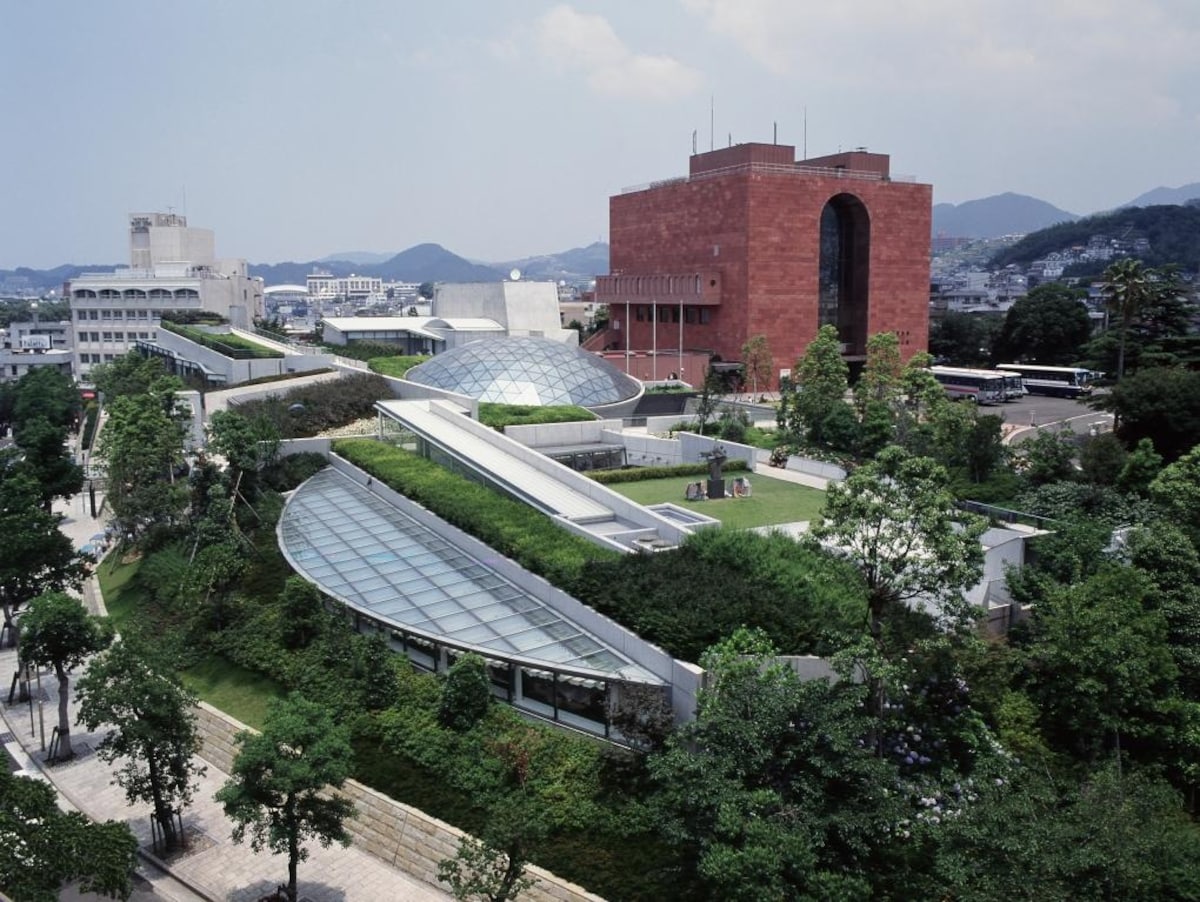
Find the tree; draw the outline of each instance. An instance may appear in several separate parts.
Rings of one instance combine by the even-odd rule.
[[[1194,542],[1200,547],[1200,444],[1176,461],[1163,469],[1150,484],[1149,493],[1152,500],[1164,511],[1171,522],[1188,532]]]
[[[46,512],[42,507],[39,486],[28,474],[0,466],[0,534],[6,538],[0,545],[0,604],[3,608],[4,625],[10,636],[10,641],[15,642],[14,614],[29,600],[44,592],[78,590],[88,573],[89,558],[78,553],[69,537],[60,530],[61,515]]]
[[[113,630],[107,619],[89,615],[79,600],[60,592],[51,592],[33,599],[22,621],[21,655],[24,660],[35,664],[53,666],[58,683],[59,747],[57,759],[73,758],[68,710],[70,673],[88,657],[106,648],[112,642]]]
[[[251,419],[235,411],[217,411],[212,414],[207,428],[209,449],[227,459],[230,469],[230,477],[235,489],[249,504],[257,498],[258,480],[262,470],[273,462],[278,452],[280,440],[279,432],[268,418],[261,414]]]
[[[860,417],[864,417],[868,405],[872,402],[879,403],[889,410],[899,404],[902,385],[902,369],[899,340],[894,332],[884,332],[871,335],[867,341],[865,365],[854,390],[854,398]]]
[[[666,837],[681,845],[715,898],[735,900],[869,898],[870,878],[905,812],[901,793],[879,791],[897,784],[895,769],[861,742],[874,724],[863,708],[864,687],[849,680],[832,687],[826,680],[803,681],[785,664],[774,659],[775,649],[761,633],[741,629],[701,657],[708,680],[699,694],[696,720],[681,726],[646,763],[659,789],[654,801],[663,813]]]
[[[996,313],[969,313],[947,312],[939,317],[931,318],[928,347],[930,353],[936,360],[957,366],[972,367],[985,367],[993,357],[993,345],[1004,323],[1004,316]]]
[[[1014,448],[1017,469],[1031,485],[1038,486],[1070,479],[1075,475],[1073,460],[1075,452],[1073,433],[1067,429],[1055,431],[1048,430],[1038,430],[1034,438],[1027,438],[1016,444]]]
[[[78,812],[64,812],[58,806],[55,790],[48,782],[12,775],[7,768],[0,768],[0,888],[17,902],[56,902],[65,884],[80,880],[79,890],[127,900],[132,892],[132,875],[137,864],[137,840],[125,824],[114,821],[94,823]]]
[[[478,655],[467,653],[458,658],[448,671],[443,688],[438,717],[441,724],[457,732],[465,732],[481,721],[486,714],[491,702],[490,681],[484,659]]]
[[[1153,367],[1141,369],[1124,378],[1108,392],[1096,398],[1092,405],[1114,414],[1116,435],[1130,448],[1145,437],[1151,440],[1156,451],[1169,463],[1200,443],[1200,372],[1174,367]]]
[[[54,497],[70,497],[80,491],[84,481],[83,470],[72,458],[66,446],[67,432],[65,426],[56,426],[44,417],[38,416],[22,422],[15,429],[14,440],[23,453],[22,466],[39,482],[44,509],[49,511]]]
[[[742,346],[741,354],[746,376],[751,381],[751,388],[754,396],[758,397],[760,382],[764,387],[771,384],[773,373],[773,359],[771,354],[767,337],[761,334],[752,337]]]
[[[964,626],[972,617],[961,593],[978,582],[982,575],[982,550],[978,540],[987,525],[979,518],[957,510],[945,469],[928,458],[915,457],[895,445],[884,450],[872,463],[860,467],[842,483],[829,485],[822,521],[810,530],[811,540],[850,560],[861,571],[868,589],[867,627],[878,642],[884,622],[895,607],[920,599],[928,601],[946,626]]]
[[[343,822],[355,812],[351,801],[326,790],[340,788],[349,775],[352,753],[346,729],[335,724],[326,710],[294,693],[286,699],[271,701],[261,735],[243,731],[234,738],[240,749],[233,763],[231,777],[215,796],[234,823],[233,840],[241,843],[249,831],[252,848],[257,852],[265,848],[288,855],[287,899],[297,902],[297,864],[309,855],[302,843],[311,836],[327,848],[334,840],[346,846],[351,841]]]
[[[827,323],[808,346],[793,371],[793,380],[781,403],[779,414],[782,430],[798,439],[804,438],[817,443],[823,443],[829,430],[828,420],[837,414],[838,409],[845,406],[844,397],[848,388],[848,366],[842,356],[840,343],[836,327]]]
[[[1110,565],[1103,568],[1085,582],[1053,592],[1035,610],[1033,625],[1034,640],[1029,651],[1034,682],[1033,693],[1042,706],[1044,734],[1057,738],[1062,747],[1087,760],[1093,760],[1107,747],[1121,753],[1123,735],[1145,736],[1153,727],[1159,707],[1178,674],[1168,643],[1168,628],[1162,613],[1146,604],[1154,586],[1144,574],[1130,568]]]
[[[305,647],[321,634],[326,618],[322,595],[315,585],[298,576],[290,576],[279,595],[281,640],[285,648],[294,649]]]
[[[1086,293],[1080,289],[1069,288],[1059,283],[1047,283],[1033,288],[1026,296],[1017,300],[1009,310],[996,341],[995,356],[998,360],[1033,362],[1046,365],[1070,364],[1079,359],[1082,347],[1090,338],[1091,324],[1083,299]]]
[[[1080,466],[1082,478],[1088,482],[1100,485],[1115,485],[1125,468],[1128,458],[1128,453],[1118,438],[1111,432],[1088,437],[1084,440],[1080,449]]]
[[[418,287],[418,295],[425,300],[432,300],[434,296],[435,287],[433,282],[426,281],[421,283]]]
[[[29,370],[17,383],[17,395],[14,407],[14,421],[18,426],[40,417],[57,427],[69,430],[78,420],[81,407],[81,397],[71,378],[50,367],[36,367]]]
[[[174,816],[175,808],[188,805],[196,788],[195,780],[206,771],[193,757],[201,746],[195,722],[196,697],[180,684],[170,664],[146,645],[120,640],[93,662],[78,683],[79,721],[92,731],[105,724],[111,726],[97,748],[97,754],[109,764],[120,762],[115,778],[131,803],[150,802],[168,849],[174,849],[179,841]]]
[[[176,407],[175,396],[178,380],[171,378],[156,382],[150,392],[141,395],[118,397],[109,406],[109,418],[100,438],[100,452],[105,461],[108,475],[108,500],[113,510],[114,520],[122,535],[137,538],[153,525],[169,528],[180,518],[188,496],[186,483],[175,478],[183,462],[183,445],[185,433],[183,414]]]
[[[1121,472],[1118,477],[1117,486],[1123,492],[1144,495],[1148,492],[1149,486],[1161,470],[1163,462],[1162,457],[1155,451],[1153,443],[1149,438],[1142,437],[1128,454]]]
[[[1139,259],[1125,258],[1112,263],[1104,272],[1105,283],[1103,293],[1110,315],[1116,320],[1118,333],[1117,374],[1118,382],[1125,376],[1126,346],[1130,331],[1138,320],[1143,309],[1155,302],[1157,298],[1167,293],[1178,294],[1177,287],[1173,284],[1173,280],[1154,270],[1146,268]]]
[[[161,357],[144,357],[135,351],[123,355],[108,363],[93,366],[89,373],[91,380],[109,403],[118,397],[142,395],[148,393],[156,382],[168,375]]]

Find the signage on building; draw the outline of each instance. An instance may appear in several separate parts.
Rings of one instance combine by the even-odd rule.
[[[51,338],[47,335],[25,335],[20,337],[19,342],[21,350],[49,350],[51,347]]]

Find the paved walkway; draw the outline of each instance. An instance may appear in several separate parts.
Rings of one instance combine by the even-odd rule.
[[[143,851],[139,874],[149,882],[158,898],[181,901],[218,900],[253,902],[287,880],[287,862],[284,856],[253,852],[248,844],[234,844],[230,837],[232,826],[213,796],[228,776],[204,762],[208,770],[184,815],[184,828],[193,839],[191,849],[162,866],[148,851],[151,844],[150,805],[128,805],[123,790],[112,784],[113,769],[93,753],[104,733],[87,732],[75,723],[75,703],[71,697],[72,743],[78,754],[71,762],[47,766],[41,744],[42,720],[47,738],[57,722],[58,685],[50,671],[43,671],[33,693],[33,703],[7,704],[9,683],[18,666],[14,649],[0,651],[0,672],[4,677],[4,693],[0,703],[0,738],[25,773],[48,780],[58,789],[63,807],[77,809],[96,820],[119,820],[130,825]],[[377,902],[383,900],[438,902],[452,898],[439,888],[425,883],[353,847],[333,846],[325,850],[314,842],[309,844],[310,857],[299,864],[299,895],[314,902]],[[105,531],[102,522],[91,518],[87,492],[55,507],[68,518],[62,528],[81,547]],[[99,593],[91,582],[84,590],[85,603],[95,611],[103,609]]]

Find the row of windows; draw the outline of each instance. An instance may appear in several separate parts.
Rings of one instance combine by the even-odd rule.
[[[116,355],[108,353],[102,355],[97,353],[87,354],[80,354],[80,364],[98,364],[102,362],[111,362],[115,360]]]
[[[139,340],[152,340],[156,339],[156,333],[150,332],[78,332],[78,339],[79,343],[92,342],[110,342],[114,341],[121,342]]]
[[[651,306],[639,305],[634,308],[634,314],[637,322],[653,321],[657,309],[657,321],[661,323],[680,323],[680,306]],[[711,309],[707,307],[693,307],[683,306],[683,323],[688,324],[708,324],[711,320]]]
[[[128,310],[118,309],[89,309],[89,310],[76,310],[76,320],[80,322],[86,321],[109,320],[149,320],[157,317],[157,312],[150,311],[145,309],[132,309]]]
[[[176,290],[166,289],[127,289],[123,290],[113,289],[76,289],[71,293],[74,298],[83,300],[97,298],[111,300],[155,300],[166,301],[199,299],[199,293],[195,289],[185,288]]]
[[[667,275],[614,277],[608,280],[613,294],[619,295],[626,294],[640,295],[644,292],[655,292],[663,294],[679,294],[690,293],[698,295],[702,293],[702,278],[699,274],[683,276]],[[715,280],[711,283],[715,286]]]

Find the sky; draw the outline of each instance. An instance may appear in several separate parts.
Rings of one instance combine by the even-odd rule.
[[[344,251],[397,252],[428,241],[475,261],[502,262],[607,241],[609,196],[635,185],[686,174],[691,150],[776,139],[811,157],[862,146],[891,156],[892,171],[934,185],[934,201],[958,203],[1007,191],[1033,195],[1079,215],[1111,208],[1153,188],[1200,181],[1200,2],[1193,0],[674,0],[541,2],[534,0],[196,0],[152,4],[143,0],[0,0],[0,267],[127,263],[129,212],[184,212],[190,225],[214,229],[218,255],[262,263],[309,260]]]

